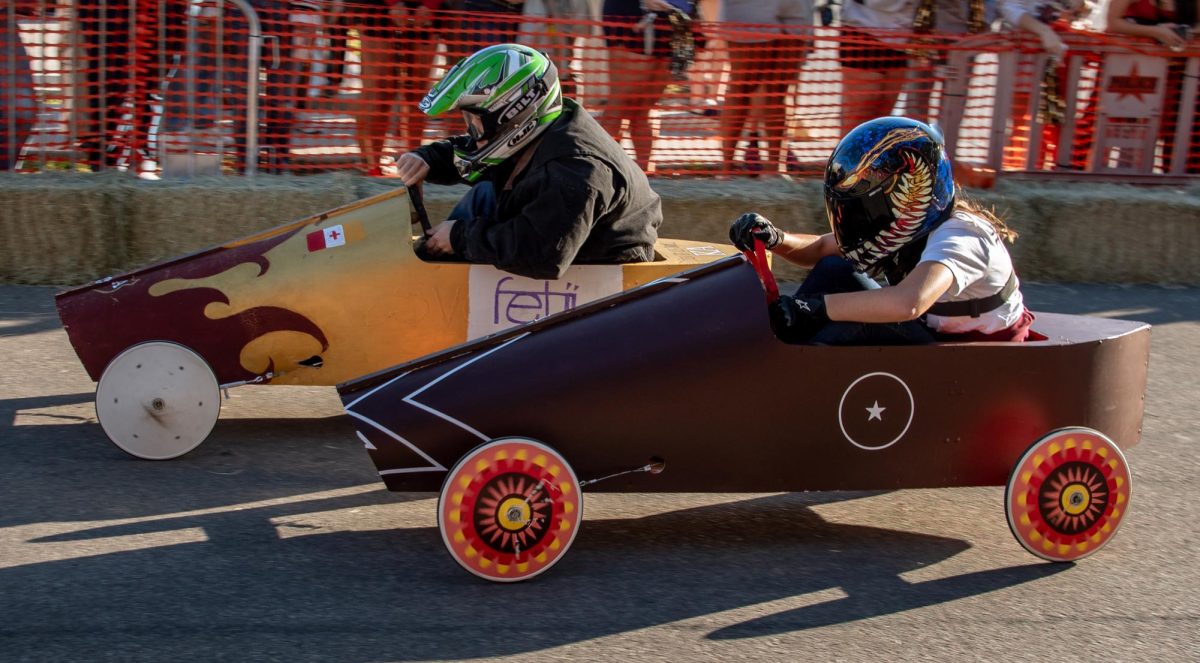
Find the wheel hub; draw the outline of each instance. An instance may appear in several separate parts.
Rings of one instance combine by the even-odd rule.
[[[499,525],[507,531],[514,532],[523,529],[529,524],[531,517],[531,508],[527,501],[517,496],[513,496],[505,500],[498,511],[497,518]]]
[[[1102,515],[1109,499],[1104,476],[1095,466],[1085,462],[1071,461],[1058,466],[1050,472],[1039,491],[1039,502],[1042,506],[1042,516],[1053,529],[1065,535],[1075,535],[1090,528]]]
[[[96,399],[97,417],[106,435],[121,449],[136,457],[151,460],[164,460],[187,453],[207,437],[219,415],[220,404],[218,380],[205,360],[193,351],[175,343],[155,341],[133,346],[114,358],[106,367],[97,386]]]
[[[1091,501],[1090,492],[1087,487],[1081,484],[1073,484],[1064,488],[1061,498],[1061,506],[1064,512],[1072,516],[1076,516],[1084,512],[1088,507]]]

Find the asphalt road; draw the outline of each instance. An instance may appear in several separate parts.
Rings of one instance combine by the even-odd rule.
[[[186,458],[160,463],[133,460],[107,441],[94,417],[91,382],[72,352],[53,312],[52,289],[0,287],[0,661],[209,660],[361,661],[500,658],[535,660],[933,660],[1080,660],[1163,661],[1200,659],[1200,564],[1196,562],[1198,477],[1200,289],[1030,285],[1025,288],[1034,308],[1146,320],[1156,325],[1143,442],[1128,454],[1135,478],[1130,515],[1109,547],[1075,565],[1044,564],[1018,547],[1005,526],[1001,488],[769,495],[588,495],[584,525],[569,554],[546,575],[519,585],[489,585],[460,570],[445,553],[437,533],[432,495],[386,493],[330,389],[268,387],[235,389],[211,438]]]

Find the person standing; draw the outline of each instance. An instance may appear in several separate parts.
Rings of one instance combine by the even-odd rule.
[[[644,173],[649,171],[654,140],[654,133],[649,114],[671,81],[671,27],[665,14],[682,10],[690,16],[696,5],[690,0],[676,0],[676,4],[663,0],[605,0],[603,14],[605,38],[609,49],[609,94],[604,103],[600,123],[609,134],[619,141],[627,125],[634,152],[634,160]]]
[[[800,72],[808,46],[813,38],[812,28],[813,0],[724,0],[721,18],[723,23],[772,25],[776,28],[740,26],[731,27],[727,38],[731,67],[730,80],[720,118],[722,145],[723,170],[727,172],[734,170],[736,147],[750,113],[756,91],[761,98],[764,137],[767,143],[767,173],[775,173],[787,153],[787,139],[789,87],[798,83]]]
[[[10,21],[7,12],[0,12],[0,83],[0,137],[0,172],[14,167],[19,159],[22,148],[29,136],[37,116],[37,100],[28,54],[20,37],[19,30],[10,30]],[[13,15],[11,25],[18,25]],[[18,8],[10,7],[9,12]]]
[[[362,91],[355,115],[356,138],[365,172],[369,176],[382,176],[382,162],[394,120],[399,122],[398,134],[407,150],[423,143],[426,121],[423,115],[406,111],[395,113],[398,101],[405,108],[415,103],[428,84],[437,50],[437,39],[443,24],[437,12],[443,5],[442,0],[353,0],[345,4],[345,24],[358,30],[360,41]]]
[[[961,37],[989,30],[992,11],[1005,12],[1005,4],[1014,0],[849,0],[843,4],[840,52],[840,61],[843,80],[842,134],[872,118],[891,114],[902,91],[908,82],[909,114],[929,115],[928,100],[932,83],[927,74],[917,73],[945,59],[946,51],[936,47],[945,36]],[[902,34],[891,35],[888,31],[915,33],[920,36],[914,40]]]

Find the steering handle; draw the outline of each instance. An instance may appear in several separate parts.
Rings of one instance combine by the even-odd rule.
[[[762,284],[769,304],[775,303],[780,297],[778,285],[768,263],[765,242],[755,237],[753,251],[743,251],[743,255],[754,269]]]
[[[423,191],[421,183],[416,183],[407,187],[408,193],[419,222],[423,230],[423,236],[428,236],[432,231],[432,227],[423,202]]]

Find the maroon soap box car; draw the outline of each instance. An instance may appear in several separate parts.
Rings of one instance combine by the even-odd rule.
[[[451,556],[468,571],[493,581],[515,581],[535,576],[561,560],[582,524],[582,489],[631,492],[744,492],[889,489],[1004,485],[1006,518],[1017,540],[1033,554],[1055,562],[1079,559],[1103,547],[1126,516],[1132,485],[1122,450],[1139,443],[1149,348],[1149,326],[1144,323],[1038,312],[1034,340],[1023,343],[947,343],[917,346],[828,347],[784,344],[771,332],[760,279],[746,257],[736,256],[339,385],[345,407],[389,490],[438,492],[438,527]]]

